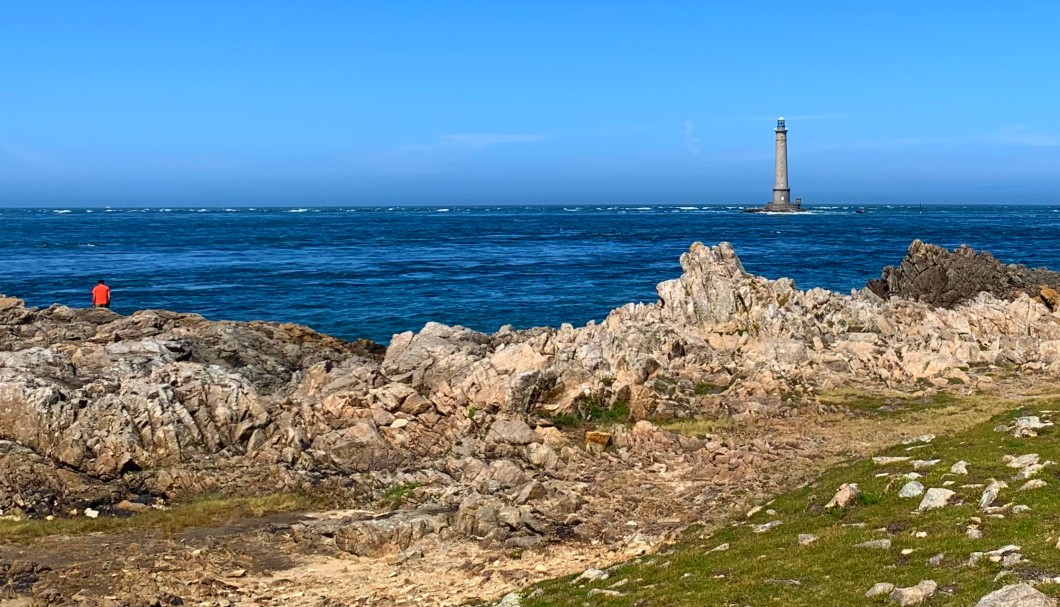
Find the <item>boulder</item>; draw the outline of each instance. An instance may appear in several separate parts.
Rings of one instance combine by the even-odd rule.
[[[1057,607],[1057,601],[1034,588],[1034,587],[1026,583],[1020,583],[1006,586],[984,596],[976,603],[976,607]]]
[[[925,488],[922,484],[916,481],[909,481],[899,490],[898,497],[903,498],[912,498],[921,496],[924,492]]]
[[[918,605],[934,595],[938,587],[936,582],[932,580],[923,580],[913,587],[895,588],[890,593],[889,598],[901,607],[907,607]]]
[[[532,429],[524,422],[520,420],[512,420],[502,419],[494,422],[491,426],[486,437],[487,442],[502,443],[512,445],[527,445],[534,442],[537,437]]]
[[[950,500],[955,494],[952,490],[941,488],[931,488],[926,491],[921,502],[918,507],[918,511],[924,511],[942,508],[948,505]]]
[[[843,509],[847,508],[855,504],[861,492],[856,483],[848,483],[842,485],[837,491],[829,502],[824,506],[828,509],[836,508]]]

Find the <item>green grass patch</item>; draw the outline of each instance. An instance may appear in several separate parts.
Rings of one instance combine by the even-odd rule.
[[[932,396],[914,397],[899,393],[873,393],[854,390],[837,390],[820,394],[819,399],[822,404],[832,405],[844,407],[854,412],[882,416],[900,415],[905,413],[949,406],[961,403],[961,397],[942,391],[935,392]]]
[[[699,438],[721,434],[731,430],[733,426],[733,418],[721,418],[717,419],[703,418],[672,418],[655,422],[659,428],[681,435]]]
[[[729,387],[708,382],[699,382],[694,387],[694,394],[699,396],[720,394],[726,390]]]
[[[404,484],[391,486],[385,490],[378,504],[390,510],[395,510],[401,507],[412,498],[415,490],[423,485],[422,483],[414,482]]]
[[[921,498],[901,499],[896,495],[906,480],[900,477],[914,469],[908,461],[881,467],[866,459],[835,467],[811,484],[776,498],[746,521],[743,516],[710,533],[700,526],[689,529],[676,544],[662,552],[611,567],[608,580],[572,584],[573,576],[547,581],[523,592],[526,607],[557,607],[571,605],[638,607],[761,606],[812,607],[895,604],[883,596],[868,600],[862,595],[877,581],[908,587],[928,578],[938,583],[940,590],[924,607],[974,605],[984,594],[1022,579],[1060,575],[1060,549],[1055,548],[1060,531],[1060,465],[1045,468],[1037,477],[1050,484],[1046,487],[1020,493],[1021,480],[1013,480],[1017,470],[1005,466],[1002,456],[1038,453],[1041,460],[1060,461],[1060,433],[1051,428],[1034,438],[1016,438],[993,427],[1010,423],[1018,415],[1060,409],[1060,398],[1025,401],[1020,408],[955,434],[921,445],[895,445],[879,454],[941,461],[938,465],[918,471],[925,488],[950,486],[962,503],[927,512],[916,511]],[[1028,505],[1030,512],[995,518],[980,512],[977,504],[983,488],[961,486],[983,484],[993,477],[1010,483],[998,502]],[[991,551],[1009,544],[1020,545],[1025,562],[1012,567],[1009,576],[994,582],[1002,566],[983,557],[975,566],[966,565],[971,553]],[[841,484],[858,483],[863,496],[847,510],[827,510],[823,508]],[[892,541],[891,549],[859,548],[857,543],[886,538]],[[974,517],[981,517],[982,539],[971,539],[965,532]],[[615,588],[623,596],[587,595],[591,589],[607,588],[625,579],[625,583]],[[950,474],[949,468],[960,459],[968,462],[969,475]],[[753,526],[776,520],[783,524],[763,533],[755,533]],[[1043,584],[1038,588],[1050,596],[1060,596],[1060,585]],[[798,545],[798,534],[812,534],[819,539],[807,545]],[[939,565],[929,564],[929,558],[944,553]],[[1060,422],[1060,413],[1040,415]],[[729,550],[712,551],[721,544],[729,544]]]
[[[137,530],[151,530],[171,534],[192,528],[225,526],[250,518],[259,518],[271,514],[312,509],[321,506],[321,499],[299,493],[277,493],[258,497],[227,497],[215,495],[204,495],[188,502],[174,505],[164,510],[155,510],[126,517],[101,516],[95,519],[82,516],[49,520],[35,519],[16,521],[0,520],[0,543],[26,543],[43,537],[60,535],[73,536],[95,533],[113,533]]]
[[[595,399],[586,399],[577,402],[573,411],[566,413],[560,413],[542,416],[558,428],[573,427],[578,427],[591,425],[595,427],[604,428],[627,422],[631,419],[628,401],[617,401],[613,406],[608,407]]]

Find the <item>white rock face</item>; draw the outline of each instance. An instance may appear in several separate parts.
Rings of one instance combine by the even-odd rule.
[[[962,460],[957,462],[951,466],[950,471],[951,474],[967,475],[968,473],[967,462]]]
[[[943,488],[932,488],[927,490],[922,501],[918,506],[918,510],[925,511],[945,507],[948,503],[949,499],[955,495],[954,491]]]
[[[1006,586],[985,596],[977,602],[975,607],[1057,607],[1057,601],[1025,583]]]

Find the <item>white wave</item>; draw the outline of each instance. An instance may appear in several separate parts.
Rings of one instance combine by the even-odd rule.
[[[630,210],[642,210],[640,211],[648,210],[652,210],[652,207],[634,207]]]
[[[204,213],[209,212],[209,210],[204,208],[196,210],[199,213]]]
[[[67,214],[72,213],[72,211],[68,210],[54,210],[53,213],[56,214]]]
[[[292,209],[285,212],[289,213],[304,213],[309,211],[309,209],[305,208],[300,208],[296,209]]]
[[[237,209],[231,208],[225,208],[224,211],[227,212],[237,212]]]
[[[448,212],[451,210],[448,208],[439,208],[441,209],[436,209],[436,212]]]
[[[684,206],[680,207],[677,207],[678,210],[697,210],[697,207],[689,206]]]

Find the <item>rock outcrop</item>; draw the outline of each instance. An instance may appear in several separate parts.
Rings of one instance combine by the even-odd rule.
[[[175,497],[206,491],[259,492],[329,485],[370,500],[407,492],[426,509],[377,521],[358,514],[305,527],[302,534],[361,555],[406,547],[412,539],[441,530],[516,547],[581,530],[600,479],[633,467],[672,469],[713,488],[751,477],[750,467],[813,456],[810,445],[743,444],[672,434],[644,420],[692,416],[746,418],[816,414],[818,393],[842,386],[888,389],[927,399],[938,389],[989,389],[992,370],[1060,376],[1060,315],[1026,295],[981,293],[947,309],[984,277],[961,279],[930,303],[878,296],[871,289],[843,295],[819,289],[799,291],[789,279],[770,280],[746,273],[730,244],[707,247],[697,242],[681,258],[682,276],[658,285],[659,302],[618,307],[601,323],[485,334],[429,322],[421,332],[396,335],[387,349],[367,342],[346,343],[291,324],[211,322],[194,315],[145,310],[124,318],[105,310],[33,309],[12,298],[0,298],[0,441],[0,509],[4,515],[37,516],[116,503],[132,495]],[[618,411],[633,424],[586,436],[584,427],[563,430],[561,420],[589,423]],[[715,489],[690,497],[703,505],[722,498]],[[902,296],[903,275],[892,272],[886,282]]]
[[[1055,309],[1056,288],[1060,288],[1060,273],[1044,269],[1033,269],[1019,264],[1003,264],[988,252],[978,252],[965,245],[952,251],[916,240],[910,246],[905,257],[898,267],[887,266],[883,271],[882,277],[868,282],[868,289],[883,298],[894,296],[925,302],[936,306],[951,307],[974,298],[980,293],[986,292],[1000,299],[1013,300],[1021,294],[1038,297]]]

